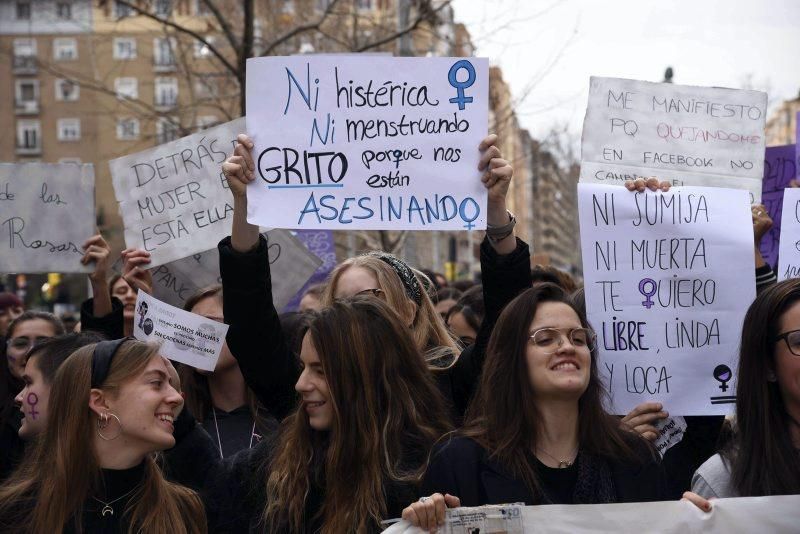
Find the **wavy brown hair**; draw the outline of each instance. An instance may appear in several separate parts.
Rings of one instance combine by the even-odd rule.
[[[312,430],[302,406],[283,422],[279,441],[266,483],[267,501],[263,516],[271,531],[303,532],[306,527],[305,506],[312,484],[323,484],[324,499],[319,515],[326,533],[375,531],[386,516],[385,489],[387,484],[418,484],[425,470],[432,445],[449,428],[444,402],[420,352],[405,326],[384,302],[370,297],[357,298],[335,302],[312,319],[306,332],[318,353],[328,385],[334,416],[331,430],[325,433]]]
[[[322,298],[322,306],[330,306],[336,298],[335,293],[339,278],[350,267],[360,267],[372,273],[378,281],[378,289],[382,290],[391,310],[400,317],[414,317],[410,326],[412,336],[419,350],[423,352],[431,370],[435,371],[448,368],[454,364],[462,350],[448,330],[441,317],[436,311],[433,303],[427,291],[421,290],[421,303],[418,307],[407,295],[400,277],[387,263],[377,257],[369,255],[362,255],[348,259],[337,266],[331,273]],[[419,286],[424,287],[421,281]]]
[[[77,350],[58,369],[51,389],[46,431],[37,442],[34,449],[0,490],[0,518],[10,518],[10,523],[2,526],[12,532],[60,532],[69,526],[80,533],[83,503],[92,495],[99,493],[102,483],[101,471],[93,444],[96,416],[89,408],[94,343]],[[152,456],[144,458],[145,472],[143,483],[134,493],[124,513],[129,526],[129,533],[144,532],[161,534],[206,532],[204,506],[195,492],[165,480]],[[141,374],[152,357],[158,354],[158,347],[131,339],[120,347],[112,363],[109,374],[101,389],[111,396],[128,381]]]
[[[778,343],[785,343],[774,339],[780,334],[779,328],[782,315],[791,307],[800,301],[800,279],[790,279],[769,287],[759,294],[749,308],[744,318],[737,378],[736,426],[734,438],[722,455],[730,467],[732,484],[742,497],[794,494],[800,493],[800,456],[791,436],[790,425],[795,424],[789,415],[778,383],[770,374],[775,374],[775,354]]]
[[[469,407],[461,434],[474,440],[489,452],[490,457],[500,463],[515,477],[523,480],[536,499],[542,496],[541,487],[529,458],[539,438],[542,423],[529,379],[526,355],[530,326],[540,305],[547,302],[562,303],[572,307],[584,328],[590,328],[586,316],[577,310],[560,287],[550,283],[544,283],[527,290],[514,299],[502,312],[491,334],[482,375],[475,397]],[[631,439],[642,439],[621,429],[617,418],[605,412],[602,403],[605,392],[597,368],[597,347],[591,351],[590,379],[586,390],[579,399],[579,421],[578,440],[581,451],[607,458],[639,461],[630,445]]]

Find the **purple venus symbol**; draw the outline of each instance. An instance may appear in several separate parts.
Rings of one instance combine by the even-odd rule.
[[[649,309],[655,304],[652,300],[652,297],[656,294],[657,288],[657,284],[653,279],[649,278],[645,278],[640,281],[639,286],[639,290],[642,295],[646,297],[646,300],[642,301],[642,305],[648,309]]]

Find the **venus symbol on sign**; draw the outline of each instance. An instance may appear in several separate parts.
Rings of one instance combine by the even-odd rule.
[[[640,281],[639,286],[639,291],[646,297],[646,301],[642,301],[642,305],[648,309],[649,309],[655,304],[652,300],[652,297],[656,294],[657,288],[657,284],[653,279],[649,278],[645,278]],[[651,287],[648,290],[648,284]]]
[[[467,60],[460,60],[452,65],[448,74],[448,81],[451,86],[456,88],[457,96],[449,99],[450,103],[458,104],[459,110],[464,110],[466,103],[473,103],[473,97],[467,97],[464,90],[472,86],[476,79],[476,74],[473,65]],[[467,79],[463,82],[458,80],[458,72],[463,69],[467,71]]]

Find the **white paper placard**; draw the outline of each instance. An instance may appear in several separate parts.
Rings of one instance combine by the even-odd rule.
[[[784,192],[778,260],[778,281],[793,278],[800,278],[800,188],[786,188]]]
[[[626,180],[655,176],[679,186],[688,185],[745,189],[752,194],[752,201],[760,201],[765,149],[764,129],[766,116],[767,96],[765,92],[656,83],[615,78],[591,77],[588,105],[583,127],[580,181],[622,186]]]
[[[144,341],[153,341],[161,343],[161,354],[171,360],[186,364],[202,370],[213,371],[219,358],[228,328],[226,324],[210,320],[205,317],[188,312],[160,301],[143,291],[138,291],[133,333],[135,338]]]
[[[221,165],[232,153],[236,136],[244,132],[245,119],[241,118],[148,150],[109,161],[115,193],[125,228],[126,247],[143,249],[151,253],[151,266],[157,266],[213,248],[219,240],[230,234],[233,214],[233,200],[226,180],[221,173]]]
[[[272,284],[273,302],[277,310],[283,309],[289,301],[300,289],[322,263],[322,260],[309,251],[300,241],[285,230],[273,229],[263,234],[267,238]],[[153,295],[163,301],[182,308],[187,298],[200,289],[213,284],[221,283],[219,271],[219,255],[217,247],[213,249],[153,268]]]
[[[672,447],[682,441],[687,428],[687,424],[684,417],[678,416],[671,417],[657,421],[654,426],[659,433],[658,437],[654,443],[656,449],[662,457]]]
[[[247,130],[254,142],[255,181],[248,186],[248,221],[262,226],[295,229],[375,229],[456,230],[485,228],[486,191],[480,181],[478,145],[488,132],[488,60],[479,58],[405,58],[350,56],[253,57],[247,61]]]
[[[510,530],[480,530],[480,533],[517,532],[556,534],[635,533],[683,534],[704,532],[723,533],[748,533],[761,532],[773,534],[795,534],[798,529],[797,511],[800,506],[800,495],[714,499],[711,512],[706,513],[687,501],[675,501],[586,505],[489,506],[457,509],[449,512],[447,523],[438,529],[438,534],[472,534],[479,531],[469,529],[483,526],[482,516],[498,516],[498,509],[518,510],[522,518],[522,530],[518,528],[513,517],[501,522],[502,527]],[[387,534],[423,534],[429,532],[410,525],[404,519],[383,531]],[[464,520],[470,512],[475,520],[466,524]]]
[[[755,297],[754,259],[751,216],[748,194],[743,190],[693,187],[673,188],[667,193],[632,193],[622,188],[595,184],[578,184],[579,211],[586,305],[590,323],[596,331],[599,355],[598,366],[611,397],[611,412],[624,415],[643,401],[660,402],[672,412],[687,415],[718,415],[730,413],[734,403],[739,340],[745,311]]]
[[[0,273],[42,273],[46,272],[77,273],[92,272],[95,264],[83,265],[79,262],[84,254],[82,244],[96,233],[95,216],[94,172],[93,165],[30,163],[19,164],[1,163],[0,168]]]

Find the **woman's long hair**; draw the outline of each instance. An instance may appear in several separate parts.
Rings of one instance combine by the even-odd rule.
[[[178,369],[186,405],[192,415],[202,424],[213,406],[208,380],[208,376],[197,372],[195,368],[187,365],[179,365]],[[269,425],[263,415],[256,397],[250,388],[245,386],[245,400],[254,422],[261,435],[265,435],[269,430]],[[198,290],[186,300],[183,307],[185,311],[190,311],[201,301],[207,298],[215,298],[222,302],[222,285],[216,284]]]
[[[526,356],[530,326],[540,305],[547,302],[565,303],[575,311],[583,327],[589,327],[586,317],[571,304],[563,290],[554,284],[545,283],[527,290],[509,303],[499,317],[489,341],[483,372],[475,397],[469,407],[461,434],[474,440],[489,452],[489,456],[507,469],[511,475],[524,481],[534,497],[541,497],[540,485],[530,460],[530,452],[535,450],[541,431],[541,420],[530,381]],[[636,437],[622,430],[618,419],[606,413],[602,405],[605,390],[598,373],[596,346],[591,352],[590,378],[587,388],[578,401],[579,411],[578,441],[581,451],[607,458],[637,460],[629,442]]]
[[[322,306],[330,306],[336,298],[335,293],[339,279],[344,272],[351,267],[360,267],[372,273],[378,281],[378,289],[382,290],[389,307],[400,317],[414,317],[410,326],[412,335],[418,349],[422,351],[431,369],[435,371],[451,367],[457,359],[461,350],[454,338],[449,332],[440,315],[436,312],[435,307],[427,291],[421,290],[421,304],[414,309],[415,303],[408,297],[400,277],[387,263],[375,256],[369,255],[362,255],[348,259],[340,264],[331,272],[328,283],[323,294]]]
[[[421,354],[405,326],[384,302],[371,297],[358,297],[344,301],[337,301],[313,318],[307,332],[318,353],[329,389],[333,415],[332,427],[328,433],[312,430],[302,406],[283,422],[279,441],[267,481],[267,502],[263,516],[271,531],[286,530],[299,533],[306,528],[305,505],[312,485],[321,485],[324,496],[320,517],[324,533],[359,532],[376,529],[386,513],[385,484],[419,482],[426,468],[429,451],[434,443],[448,428],[444,403]]]
[[[102,491],[102,475],[94,447],[95,417],[89,407],[94,344],[79,349],[64,362],[57,372],[51,389],[46,431],[37,442],[33,451],[0,490],[0,517],[11,517],[12,525],[2,525],[15,532],[60,532],[70,524],[76,532],[81,532],[82,505],[89,497]],[[165,480],[151,456],[144,459],[145,473],[142,484],[134,493],[124,512],[130,533],[143,532],[163,534],[205,532],[206,524],[202,502],[193,491]],[[131,340],[124,343],[118,350],[108,376],[101,388],[112,396],[127,381],[139,375],[153,356],[158,353],[158,347]]]
[[[785,341],[774,341],[779,332],[781,316],[792,306],[800,301],[800,279],[785,280],[768,288],[758,295],[747,311],[743,324],[737,381],[736,428],[733,441],[722,453],[731,468],[732,484],[741,496],[762,496],[800,493],[800,454],[792,442],[790,427],[792,423],[775,377],[775,355],[778,344]]]

